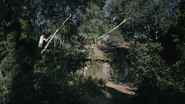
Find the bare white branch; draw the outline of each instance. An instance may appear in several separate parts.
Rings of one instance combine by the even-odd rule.
[[[68,21],[71,16],[71,13],[68,18],[65,18],[67,19],[63,22],[62,26],[57,29],[52,36],[48,42],[45,47],[41,52],[41,54],[46,50],[49,44],[53,38],[60,28],[62,28],[67,21]]]
[[[105,34],[98,38],[98,40],[102,39],[103,38],[108,35],[108,34],[116,29],[128,20],[131,18],[127,18],[125,19],[118,25]]]

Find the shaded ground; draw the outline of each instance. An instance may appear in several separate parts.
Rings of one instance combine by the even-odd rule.
[[[102,89],[102,94],[99,95],[92,98],[89,98],[89,100],[88,104],[129,104],[131,101],[134,94],[135,94],[133,90],[137,89],[135,88],[134,88],[132,83],[124,83],[126,84],[117,83],[109,82],[106,86],[106,87],[103,91]]]

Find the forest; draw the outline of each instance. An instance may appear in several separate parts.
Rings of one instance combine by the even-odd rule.
[[[119,82],[123,83],[130,82],[136,87],[135,94],[129,103],[132,104],[185,104],[185,0],[0,0],[0,104],[91,104],[88,100],[87,95],[93,97],[110,89],[105,86],[109,82]],[[102,70],[108,70],[108,77],[104,78]],[[128,104],[124,101],[119,103],[121,104]],[[101,69],[103,65],[108,65],[103,69]],[[98,51],[98,47],[102,47]],[[127,67],[128,71],[124,71]],[[114,102],[112,104],[119,104]]]

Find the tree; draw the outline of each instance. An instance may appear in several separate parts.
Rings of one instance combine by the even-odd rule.
[[[157,38],[162,35],[165,34],[169,26],[170,17],[172,14],[176,3],[175,0],[157,0],[159,1],[151,0],[142,0],[138,1],[132,0],[115,0],[111,2],[110,7],[111,18],[115,18],[114,23],[117,24],[121,23],[124,19],[129,19],[125,24],[120,26],[121,34],[123,34],[124,39],[128,41],[128,40],[132,40],[141,36],[146,36],[156,41]]]
[[[3,35],[4,38],[0,38],[6,43],[1,47],[4,47],[3,52],[6,52],[6,54],[3,54],[1,58],[2,72],[4,77],[2,81],[3,82],[1,86],[5,86],[0,88],[5,89],[6,89],[5,92],[9,91],[8,92],[10,93],[7,94],[9,99],[5,99],[1,101],[11,101],[10,94],[15,90],[12,85],[17,85],[13,82],[18,82],[23,78],[28,79],[26,78],[30,78],[32,75],[34,63],[35,58],[36,59],[37,46],[37,42],[33,32],[33,28],[31,25],[31,21],[27,20],[24,20],[20,19],[20,20],[17,24],[17,28],[14,30],[9,31],[7,34],[2,34],[7,32],[3,31],[1,35]],[[13,88],[9,89],[11,85],[12,87]],[[2,95],[0,98],[3,97]]]
[[[171,22],[171,26],[166,35],[165,35],[158,40],[161,41],[163,48],[164,46],[164,50],[161,54],[161,55],[165,60],[166,64],[168,64],[171,68],[172,66],[173,73],[172,75],[174,80],[178,87],[179,88],[184,90],[184,72],[184,55],[185,49],[184,44],[185,38],[183,34],[185,33],[184,29],[184,25],[183,22],[185,22],[185,14],[184,10],[185,4],[184,6],[185,1],[183,0],[180,2],[179,3],[179,7],[176,12],[173,16],[173,21]]]
[[[130,51],[129,52],[129,57],[128,57],[131,63],[132,67],[132,71],[134,79],[138,86],[138,91],[137,89],[138,97],[137,101],[136,99],[137,104],[140,101],[147,104],[149,103],[152,104],[173,103],[177,104],[183,102],[184,95],[184,77],[183,79],[184,73],[184,63],[183,59],[184,53],[184,47],[182,44],[184,43],[183,28],[184,27],[183,20],[184,22],[183,13],[183,1],[181,1],[179,7],[179,9],[174,8],[173,11],[169,11],[173,14],[171,14],[165,17],[170,18],[172,19],[166,24],[166,23],[162,26],[163,25],[156,25],[155,23],[159,24],[163,22],[154,22],[148,21],[152,24],[148,26],[150,27],[151,25],[154,29],[149,32],[146,31],[146,38],[138,38],[135,42],[134,47],[131,47]],[[157,31],[162,33],[154,33],[154,31]],[[158,26],[160,27],[160,29],[155,27],[159,27]],[[151,37],[152,41],[149,40]],[[157,15],[160,16],[161,14]],[[174,11],[177,10],[177,12]],[[161,42],[161,47],[160,45]],[[174,98],[172,99],[169,98]]]
[[[80,25],[78,29],[78,40],[82,42],[91,43],[89,44],[96,43],[98,42],[98,36],[99,38],[101,33],[102,35],[106,30],[106,25],[104,23],[104,19],[105,9],[102,7],[100,7],[95,4],[90,4],[86,7],[86,11],[83,16],[82,14],[80,20],[81,21]],[[104,1],[105,3],[105,0]]]
[[[58,0],[59,1],[50,1],[46,0],[36,1],[32,0],[28,1],[9,1],[5,0],[0,2],[2,4],[0,12],[5,11],[12,12],[10,13],[2,13],[0,28],[2,30],[0,34],[0,40],[2,43],[0,48],[1,54],[1,66],[3,66],[4,80],[5,84],[1,81],[2,83],[0,87],[1,94],[0,99],[1,103],[11,103],[9,104],[18,103],[62,103],[66,104],[81,103],[85,102],[81,98],[81,91],[79,87],[75,86],[75,88],[71,87],[68,82],[72,79],[73,76],[70,76],[71,71],[76,70],[78,67],[72,68],[70,66],[78,64],[77,60],[65,59],[65,56],[68,49],[62,44],[54,48],[59,52],[52,52],[53,46],[51,45],[48,46],[50,50],[46,50],[42,55],[38,57],[38,53],[37,45],[38,37],[43,34],[48,38],[56,29],[60,27],[62,22],[66,19],[69,14],[71,14],[73,18],[70,19],[65,25],[63,30],[58,32],[56,36],[51,42],[55,42],[53,40],[57,40],[57,36],[60,36],[60,33],[65,33],[64,35],[62,34],[60,38],[62,38],[65,42],[71,38],[65,38],[69,35],[73,35],[77,34],[76,30],[78,26],[77,22],[78,18],[78,12],[86,12],[82,10],[90,3],[94,3],[99,6],[103,6],[102,2],[97,1],[67,0],[62,2]],[[25,21],[25,17],[29,17],[26,15],[32,15]],[[10,29],[9,26],[13,27],[15,28]],[[18,5],[13,5],[17,3]],[[67,36],[64,38],[62,37]]]
[[[159,74],[159,72],[163,70],[164,63],[160,57],[159,53],[162,51],[162,48],[159,43],[156,43],[151,40],[147,40],[147,38],[145,37],[143,37],[140,42],[136,43],[131,45],[131,49],[129,49],[128,56],[127,56],[129,60],[131,65],[131,69],[132,75],[134,81],[138,86],[138,90],[144,91],[142,93],[146,93],[145,90],[146,91],[150,90],[151,92],[150,92],[151,94],[154,93],[156,88],[157,88],[157,85],[153,85],[158,83],[152,82],[155,81]],[[154,92],[151,91],[153,88]],[[151,88],[149,87],[153,87]]]

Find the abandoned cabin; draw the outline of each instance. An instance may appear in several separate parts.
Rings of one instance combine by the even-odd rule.
[[[123,67],[116,72],[118,75],[121,73],[119,72],[124,70],[124,72],[127,76],[129,73],[129,64],[126,59],[127,50],[128,48],[128,44],[127,42],[123,43],[109,44],[90,44],[92,45],[76,42],[75,42],[68,43],[68,44],[71,50],[67,53],[65,57],[68,58],[73,58],[74,56],[72,52],[72,47],[76,47],[78,51],[82,53],[82,54],[88,51],[88,52],[88,54],[83,57],[82,56],[80,60],[81,66],[80,70],[83,72],[81,73],[85,74],[87,69],[88,71],[89,69],[86,64],[87,61],[91,60],[100,61],[101,63],[101,72],[99,74],[100,78],[103,78],[108,81],[110,80],[111,67],[111,63],[118,62],[119,60],[123,60],[126,62],[120,64],[125,67]],[[89,51],[87,50],[91,50]]]

